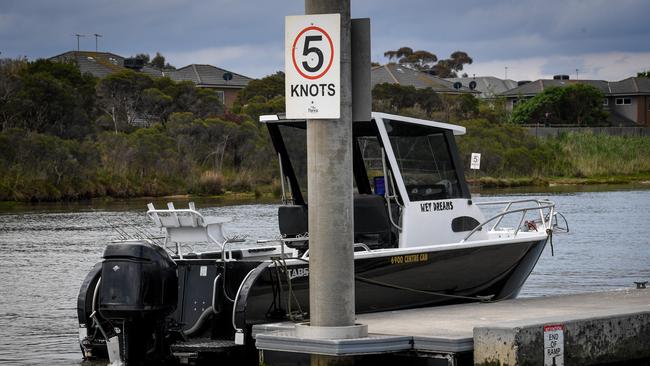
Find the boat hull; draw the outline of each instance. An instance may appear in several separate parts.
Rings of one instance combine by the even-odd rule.
[[[496,301],[516,297],[538,260],[546,244],[546,239],[458,248],[434,249],[406,253],[397,251],[375,255],[357,255],[355,262],[355,304],[357,313],[366,313],[476,301]],[[244,281],[236,301],[235,321],[238,328],[243,329],[252,325],[282,319],[290,312],[294,315],[309,314],[309,278],[308,261],[283,261],[260,264]]]

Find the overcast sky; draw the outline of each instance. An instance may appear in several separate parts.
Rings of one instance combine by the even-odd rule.
[[[443,59],[456,50],[467,51],[475,62],[464,70],[470,75],[505,77],[517,80],[531,80],[550,77],[555,74],[570,74],[574,79],[578,68],[579,78],[619,80],[650,68],[650,0],[493,0],[434,1],[428,0],[399,1],[371,0],[352,0],[352,17],[371,17],[372,31],[372,60],[383,64],[388,60],[382,56],[385,51],[405,46],[431,51]],[[210,64],[252,77],[260,77],[283,69],[284,16],[304,14],[304,1],[286,0],[209,0],[0,0],[0,58],[26,56],[30,59],[48,57],[77,48],[75,33],[88,34],[81,42],[81,50],[95,50],[95,32],[104,36],[99,39],[99,50],[113,52],[123,56],[161,52],[171,64],[181,67],[191,63]]]

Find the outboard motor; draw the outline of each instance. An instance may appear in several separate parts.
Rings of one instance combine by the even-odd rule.
[[[106,331],[120,341],[119,358],[129,364],[139,364],[148,359],[150,355],[164,355],[164,337],[165,317],[176,309],[177,301],[178,281],[176,264],[163,248],[145,241],[134,241],[110,244],[106,247],[103,257],[98,312],[112,324],[113,328]],[[107,342],[111,339],[111,335],[107,335]]]

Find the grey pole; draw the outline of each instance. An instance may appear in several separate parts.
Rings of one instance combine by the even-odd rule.
[[[310,327],[336,327],[353,326],[355,321],[354,278],[352,163],[352,79],[351,75],[350,0],[305,0],[305,14],[323,14],[340,13],[341,19],[340,59],[341,95],[340,119],[307,120],[308,192],[309,216],[309,249]]]

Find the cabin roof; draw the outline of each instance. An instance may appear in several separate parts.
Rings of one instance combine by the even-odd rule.
[[[378,112],[372,112],[371,117],[377,119],[389,119],[424,125],[452,131],[454,135],[464,135],[466,131],[465,127],[441,122],[427,120]],[[273,115],[264,115],[260,116],[259,121],[263,123],[278,121],[289,122],[293,121],[297,122],[301,122],[305,120],[291,120],[285,119],[285,114],[277,114]]]

